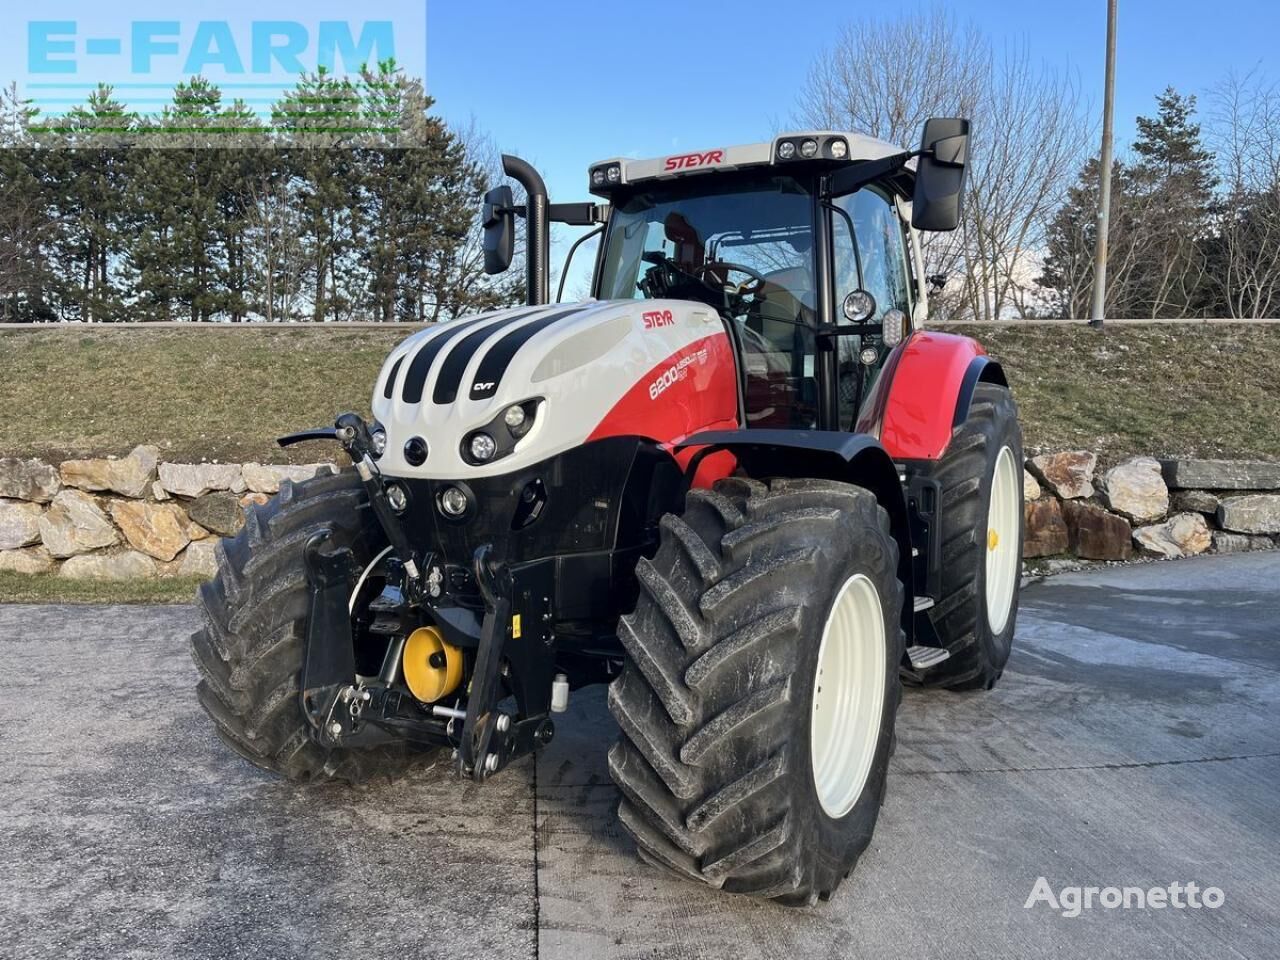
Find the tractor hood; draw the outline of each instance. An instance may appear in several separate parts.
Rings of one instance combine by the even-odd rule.
[[[390,353],[377,380],[372,401],[373,414],[387,434],[387,446],[377,465],[385,476],[463,480],[510,473],[594,439],[625,434],[647,436],[660,443],[672,443],[701,428],[736,424],[736,373],[727,334],[719,315],[705,304],[671,300],[594,301],[507,309],[434,325],[408,338]],[[476,432],[492,436],[496,450],[489,460],[478,459],[470,453]],[[506,412],[518,405],[525,421],[515,428],[508,425]]]

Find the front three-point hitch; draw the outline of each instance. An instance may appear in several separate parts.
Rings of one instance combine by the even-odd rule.
[[[404,606],[421,615],[408,618],[421,624],[449,624],[451,637],[466,644],[465,708],[420,702],[394,684],[407,644],[392,644],[379,678],[358,677],[350,605],[352,585],[360,574],[349,549],[328,549],[330,534],[317,534],[306,544],[305,556],[310,604],[307,624],[301,699],[315,739],[326,746],[367,744],[396,739],[454,747],[458,772],[480,781],[552,739],[555,727],[549,716],[554,669],[554,633],[551,629],[551,568],[544,564],[525,565],[514,570],[494,555],[491,544],[476,549],[473,570],[484,604],[483,618],[474,630],[459,630],[456,610],[435,610],[441,591],[431,588],[429,578],[439,567],[432,551],[415,551],[372,455],[369,425],[355,413],[338,416],[334,427],[308,431],[279,439],[281,447],[308,440],[329,439],[339,441],[355,466],[371,506],[404,575],[400,588]],[[509,692],[516,701],[516,717],[498,708]]]

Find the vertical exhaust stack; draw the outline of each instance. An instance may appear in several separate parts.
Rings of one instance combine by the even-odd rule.
[[[503,172],[522,185],[526,192],[526,236],[527,302],[531,307],[548,304],[549,290],[549,254],[550,243],[548,213],[548,200],[545,182],[538,172],[526,161],[511,155],[502,155]]]

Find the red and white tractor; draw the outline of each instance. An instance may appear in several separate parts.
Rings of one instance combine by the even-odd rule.
[[[1017,609],[1022,531],[1022,448],[1016,408],[1003,372],[972,339],[926,330],[927,294],[918,230],[954,230],[959,218],[969,133],[967,120],[933,119],[917,152],[852,133],[805,131],[764,143],[648,160],[611,159],[588,169],[593,203],[551,204],[541,177],[519,158],[504,157],[505,171],[525,188],[521,205],[505,185],[485,196],[487,270],[510,267],[516,218],[525,219],[528,305],[425,327],[391,351],[373,391],[371,420],[344,413],[333,427],[283,437],[282,444],[326,437],[341,442],[355,469],[284,488],[218,549],[219,575],[200,592],[206,622],[193,638],[201,702],[225,742],[253,763],[297,780],[393,775],[436,748],[450,749],[460,775],[481,780],[552,740],[572,689],[603,682],[620,731],[607,763],[622,796],[618,814],[646,862],[729,891],[803,904],[831,894],[868,844],[882,801],[902,680],[960,689],[991,687],[1008,659]],[[548,304],[549,222],[599,226],[592,300]]]

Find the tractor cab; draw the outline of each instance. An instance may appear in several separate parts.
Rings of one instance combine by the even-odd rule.
[[[610,159],[589,167],[589,189],[607,205],[547,205],[551,221],[603,224],[592,289],[597,300],[681,300],[707,304],[723,317],[738,354],[746,426],[854,431],[872,381],[891,350],[924,321],[928,306],[922,254],[915,221],[932,230],[955,228],[969,131],[966,120],[930,120],[920,152],[908,152],[872,137],[827,131],[786,134],[768,142],[644,160]],[[511,229],[494,208],[519,212],[501,192],[490,195],[488,222],[509,240]],[[491,266],[505,268],[510,259],[497,257]]]

